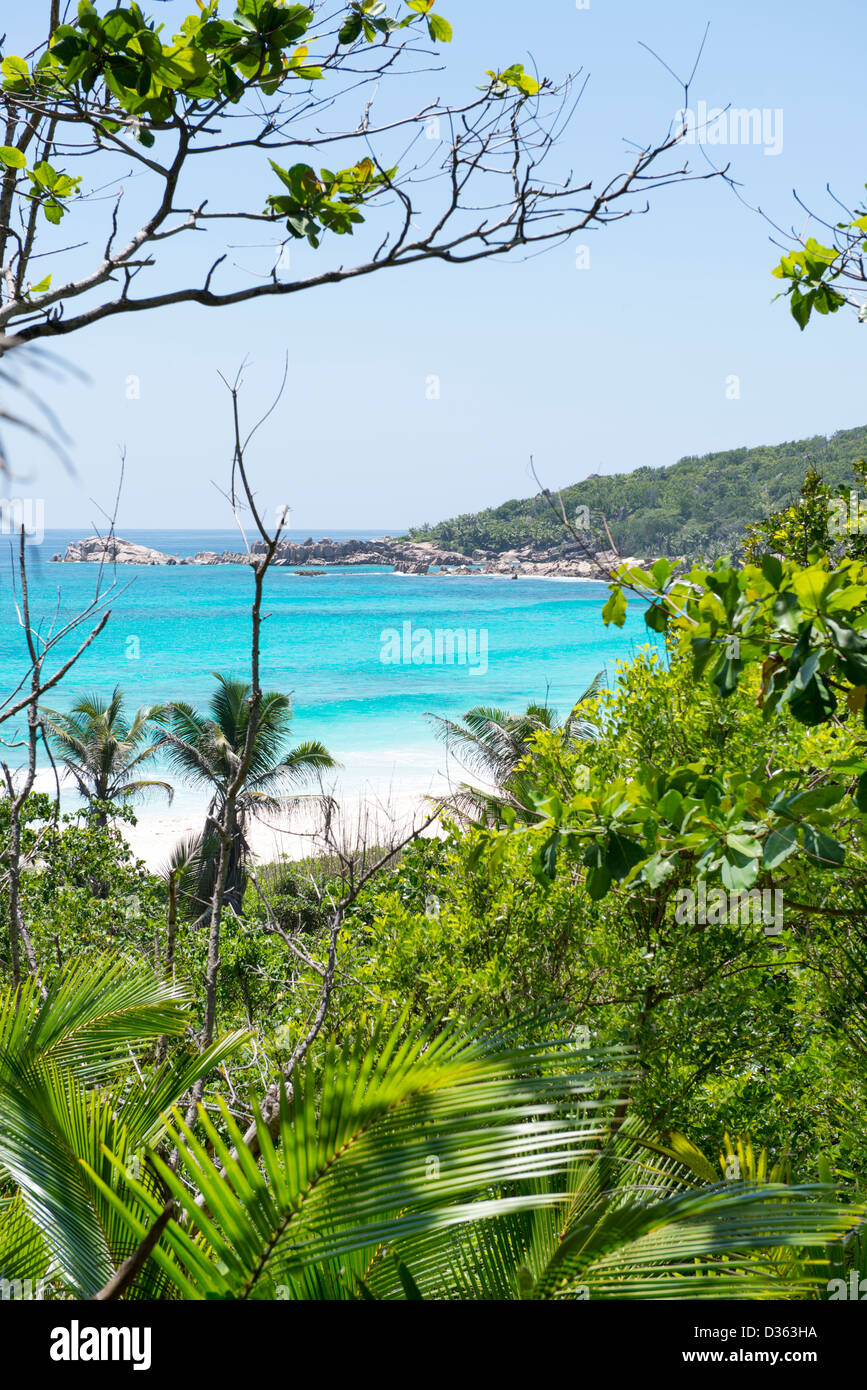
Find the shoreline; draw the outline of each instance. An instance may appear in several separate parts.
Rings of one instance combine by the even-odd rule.
[[[470,555],[441,548],[429,542],[398,541],[388,537],[376,540],[314,541],[297,542],[279,541],[272,562],[273,569],[294,568],[296,577],[320,577],[330,570],[381,568],[409,577],[472,577],[564,579],[607,582],[611,571],[623,564],[633,566],[647,563],[633,556],[620,557],[612,551],[593,552],[576,544],[565,547],[534,547],[498,552],[475,550]],[[127,565],[135,567],[193,567],[248,566],[261,559],[265,551],[264,542],[257,542],[247,551],[205,551],[190,555],[173,555],[115,537],[92,536],[68,544],[64,553],[52,555],[50,563]]]

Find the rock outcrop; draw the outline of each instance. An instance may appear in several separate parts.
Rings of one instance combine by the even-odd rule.
[[[582,547],[570,541],[550,548],[538,542],[500,553],[477,550],[471,556],[443,550],[427,542],[396,541],[386,537],[378,540],[308,540],[301,544],[285,541],[277,546],[273,562],[276,567],[291,568],[301,575],[324,572],[312,567],[324,564],[343,567],[390,565],[396,573],[422,576],[430,574],[475,576],[484,574],[514,577],[563,577],[601,579],[623,562],[611,552],[601,552],[591,559]],[[92,536],[69,545],[64,556],[52,556],[53,561],[143,565],[245,565],[265,554],[264,542],[255,542],[250,553],[205,551],[186,557],[170,555],[121,539]],[[644,564],[633,557],[623,557],[627,564]]]
[[[144,565],[149,566],[183,563],[178,557],[166,555],[156,550],[115,537],[92,536],[69,544],[63,558],[64,562],[73,563],[87,562],[96,563]],[[54,560],[62,558],[55,555]]]
[[[428,575],[430,568],[430,563],[427,561],[420,561],[398,560],[394,566],[393,572],[409,575]]]

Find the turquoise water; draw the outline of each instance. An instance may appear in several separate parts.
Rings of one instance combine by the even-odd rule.
[[[273,570],[267,581],[262,650],[263,684],[293,694],[295,737],[321,739],[344,765],[338,785],[346,793],[373,784],[424,790],[446,761],[426,714],[458,717],[477,703],[515,709],[546,698],[564,713],[601,668],[613,676],[616,663],[652,640],[636,607],[623,630],[605,629],[599,614],[608,592],[604,584],[555,580],[393,575],[388,569],[331,569],[322,577],[297,577],[291,569]],[[121,567],[103,574],[104,591],[116,580],[108,626],[47,703],[63,709],[83,690],[107,693],[119,683],[134,706],[178,697],[201,705],[208,699],[214,671],[247,676],[252,578],[245,567]],[[59,601],[61,616],[76,612],[94,593],[97,566],[49,564],[48,558],[82,533],[48,533],[42,546],[28,546],[32,612],[49,622]],[[413,632],[459,629],[487,636],[487,665],[384,664],[382,634],[390,629],[402,634],[408,622]],[[0,630],[0,689],[5,695],[24,671],[24,643],[13,615],[9,548],[4,544],[0,569],[3,620]],[[126,537],[174,554],[239,548],[237,533],[126,532]]]

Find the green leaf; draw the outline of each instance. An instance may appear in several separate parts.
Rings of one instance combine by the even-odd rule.
[[[559,831],[555,831],[544,843],[533,858],[532,871],[538,881],[550,883],[556,878],[557,854],[559,845],[562,837]]]
[[[751,836],[731,832],[726,835],[726,844],[740,855],[746,858],[757,858],[761,853],[761,846],[758,840]]]
[[[0,71],[4,77],[14,82],[30,81],[30,72],[27,62],[18,56],[7,56],[0,64]]]
[[[491,94],[500,98],[506,95],[510,87],[518,90],[527,95],[536,95],[541,89],[541,84],[524,71],[523,64],[514,64],[507,69],[498,73],[493,70],[487,70],[487,75],[492,79],[491,86]]]
[[[799,722],[809,727],[813,727],[829,720],[837,706],[837,699],[835,695],[818,673],[801,688],[795,680],[790,688],[789,707],[794,718]]]
[[[659,815],[673,824],[679,824],[683,817],[683,799],[681,793],[674,788],[670,788],[660,799],[657,806]]]
[[[87,29],[91,29],[99,26],[100,18],[95,6],[91,0],[79,0],[78,9],[78,22],[80,26]]]
[[[439,1238],[445,1254],[464,1233],[469,1244],[481,1219],[486,1232],[515,1213],[551,1210],[551,1192],[565,1190],[570,1159],[580,1160],[608,1135],[618,1096],[630,1079],[616,1048],[594,1053],[565,1045],[505,1048],[488,1040],[467,1039],[458,1028],[426,1031],[406,1039],[406,1016],[377,1024],[374,1034],[326,1053],[328,1084],[324,1091],[309,1067],[295,1075],[292,1105],[282,1097],[277,1138],[258,1125],[256,1159],[227,1106],[201,1108],[195,1133],[175,1113],[167,1137],[182,1155],[176,1173],[155,1153],[151,1163],[185,1214],[184,1221],[170,1221],[160,1253],[160,1269],[185,1297],[272,1297],[276,1284],[291,1284],[300,1298],[310,1289],[307,1278],[328,1281],[327,1261],[338,1260],[337,1278],[361,1273],[373,1296],[434,1297],[440,1274],[429,1262]],[[132,1177],[127,1185],[151,1218],[165,1203]],[[105,1197],[120,1220],[125,1208],[114,1192]],[[405,1276],[393,1260],[373,1257],[384,1248],[399,1255]],[[590,1107],[575,1107],[581,1093],[601,1095]],[[136,1244],[146,1222],[130,1223]],[[359,1263],[346,1259],[353,1251],[366,1252]],[[436,1175],[429,1173],[429,1159],[436,1158]]]
[[[867,640],[853,629],[841,625],[828,617],[824,617],[840,659],[840,663],[848,680],[855,686],[867,684]]]
[[[793,287],[791,297],[791,313],[802,332],[807,327],[811,315],[813,304],[813,294],[803,296]]]
[[[746,667],[742,659],[731,657],[725,657],[721,663],[713,679],[712,683],[724,698],[731,696],[737,689],[740,677]]]
[[[709,638],[693,638],[691,644],[693,655],[693,679],[696,681],[700,680],[716,650],[716,643]]]
[[[654,603],[646,612],[644,616],[644,620],[647,627],[656,632],[662,634],[666,632],[668,626],[669,618],[667,610],[661,605]]]
[[[650,888],[655,890],[674,873],[674,864],[669,860],[664,859],[661,855],[656,854],[643,865],[641,878]]]
[[[343,45],[349,45],[355,42],[361,36],[363,25],[363,21],[361,15],[357,13],[353,13],[344,23],[338,34],[338,42]]]
[[[592,901],[600,901],[606,897],[610,889],[612,881],[611,876],[604,867],[591,869],[587,877],[587,888],[588,894]]]
[[[35,164],[30,174],[36,184],[48,189],[53,189],[58,177],[57,173],[49,163],[43,160]]]
[[[624,627],[627,610],[627,603],[622,590],[619,586],[611,586],[611,596],[604,606],[602,612],[602,617],[605,625],[609,626],[612,622],[618,627]]]
[[[758,861],[750,857],[740,855],[737,851],[732,851],[721,859],[721,877],[724,887],[730,891],[739,891],[750,888],[755,882],[757,877]]]
[[[783,826],[774,829],[765,842],[763,859],[764,867],[769,870],[773,870],[783,863],[797,847],[797,826]]]
[[[163,57],[164,51],[162,44],[157,34],[149,30],[143,29],[137,32],[128,45],[128,52],[139,53],[151,63],[155,65],[159,64]]]
[[[423,1301],[424,1297],[419,1288],[408,1267],[395,1254],[393,1257],[400,1282],[407,1301]]]
[[[107,15],[102,22],[101,28],[104,36],[119,47],[125,47],[129,40],[137,33],[140,37],[144,30],[139,30],[135,19],[129,11],[115,10]]]
[[[834,867],[844,864],[846,855],[845,848],[832,838],[809,824],[804,824],[802,828],[802,836],[804,849],[809,858],[820,868],[827,868]]]
[[[779,589],[783,576],[783,568],[780,560],[774,555],[767,554],[763,556],[761,566],[763,575],[766,579],[775,589]]]
[[[64,174],[58,174],[52,190],[55,196],[59,198],[65,198],[70,196],[75,190],[80,180]]]
[[[857,808],[863,813],[867,813],[867,772],[861,774],[858,780],[855,797]]]
[[[613,881],[619,881],[626,877],[634,868],[648,857],[647,849],[638,843],[619,833],[611,832],[604,855],[604,866]]]
[[[431,15],[429,19],[428,24],[430,35],[433,40],[446,43],[451,42],[453,38],[453,30],[452,26],[446,19],[439,15]]]
[[[209,75],[210,69],[206,55],[197,49],[187,47],[164,54],[154,70],[154,76],[163,84],[175,89],[180,89]]]
[[[23,152],[11,146],[2,146],[0,149],[0,160],[6,167],[20,169],[26,167],[26,157]]]
[[[147,1080],[118,1075],[118,1063],[145,1050],[160,1032],[180,1037],[190,1020],[180,991],[160,980],[142,963],[116,955],[75,964],[53,978],[43,1001],[37,980],[0,996],[0,1165],[6,1182],[10,1173],[62,1279],[83,1297],[93,1296],[113,1271],[112,1248],[127,1235],[108,1206],[103,1187],[112,1183],[112,1167],[101,1146],[110,1145],[121,1160],[163,1137],[162,1113],[228,1054],[224,1039],[205,1054],[152,1072]],[[247,1036],[235,1034],[229,1051]],[[116,1174],[115,1187],[126,1178]],[[134,1202],[133,1215],[142,1211]]]

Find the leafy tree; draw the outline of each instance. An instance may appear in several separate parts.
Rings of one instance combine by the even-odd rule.
[[[805,473],[819,472],[835,497],[847,492],[860,480],[859,465],[867,450],[867,429],[861,428],[803,440],[685,458],[666,468],[637,467],[634,471],[592,476],[560,491],[555,508],[543,494],[526,500],[512,500],[492,509],[410,531],[412,537],[470,553],[477,549],[497,552],[526,546],[579,559],[586,558],[577,537],[596,552],[609,550],[608,531],[622,556],[685,556],[712,562],[741,549],[744,527],[759,525],[772,513],[789,511],[804,482]],[[571,534],[563,525],[560,500],[572,525]]]
[[[865,271],[864,252],[867,247],[867,206],[863,203],[852,212],[835,198],[834,223],[818,219],[833,236],[829,245],[805,234],[790,233],[795,247],[784,254],[772,275],[788,284],[778,297],[788,298],[791,314],[803,332],[814,314],[827,315],[836,313],[847,305],[857,309],[860,322],[867,320],[867,301],[864,297],[867,275]],[[840,209],[847,213],[843,220],[839,220]]]
[[[21,884],[22,908],[31,928],[38,957],[47,965],[102,954],[109,947],[152,960],[158,970],[161,965],[161,942],[166,932],[166,888],[132,853],[116,822],[131,814],[126,808],[110,807],[112,814],[104,825],[96,813],[68,814],[56,821],[47,796],[32,796],[28,807],[23,848],[28,860]],[[6,804],[0,800],[0,838],[5,830]]]
[[[106,824],[108,803],[129,801],[155,790],[163,791],[171,801],[173,787],[163,780],[134,776],[136,772],[154,759],[160,744],[157,726],[161,713],[159,706],[138,709],[130,719],[126,717],[124,693],[116,686],[108,700],[96,694],[80,696],[66,713],[43,708],[41,716],[55,750],[73,778],[82,797],[94,804],[97,824]]]
[[[462,264],[564,240],[577,231],[630,213],[629,199],[684,176],[655,166],[678,141],[675,132],[641,150],[626,170],[585,200],[580,180],[551,177],[544,168],[569,116],[571,84],[533,78],[519,62],[486,71],[478,92],[452,107],[434,99],[403,115],[376,117],[373,107],[378,85],[419,70],[419,54],[432,60],[454,35],[436,0],[407,0],[390,16],[383,0],[352,0],[343,7],[240,0],[230,19],[216,0],[203,0],[171,36],[136,3],[102,8],[85,0],[61,24],[54,0],[47,8],[46,39],[33,50],[32,35],[4,42],[0,92],[5,142],[0,148],[0,263],[3,267],[0,348],[68,334],[107,318],[188,302],[213,307],[283,296],[425,261]],[[82,257],[72,273],[57,257],[56,227],[75,242],[81,205],[98,198],[133,163],[137,197],[118,196],[101,235],[88,223],[87,242],[101,247],[99,258]],[[239,219],[273,230],[274,252],[253,282],[230,280],[225,240]],[[357,262],[313,268],[298,246],[298,268],[290,267],[285,248],[305,241],[314,252],[326,238],[349,236],[362,228],[370,232]],[[431,207],[428,156],[409,169],[396,167],[395,153],[442,127],[442,201]],[[168,240],[189,240],[194,255],[204,232],[224,232],[220,245],[206,251],[193,283],[169,283]],[[259,172],[250,201],[223,197],[232,156],[240,156]]]
[[[749,562],[760,565],[764,555],[769,554],[795,560],[802,565],[807,565],[813,552],[836,557],[866,558],[867,552],[867,516],[863,533],[861,527],[861,507],[856,497],[853,513],[852,494],[841,486],[835,491],[825,483],[817,470],[810,467],[805,476],[798,501],[747,528],[744,555]],[[853,461],[853,470],[863,489],[867,489],[867,459]]]
[[[619,668],[616,687],[599,699],[600,738],[574,751],[544,729],[536,737],[531,765],[537,821],[493,834],[481,827],[407,852],[391,879],[377,886],[341,955],[343,1010],[357,1016],[371,990],[407,1001],[415,1017],[520,1024],[535,1038],[538,1013],[558,1009],[600,1042],[628,1042],[637,1049],[642,1071],[632,1102],[647,1122],[674,1124],[702,1144],[718,1145],[723,1129],[757,1134],[777,1158],[788,1149],[801,1168],[823,1149],[845,1168],[865,1171],[864,1009],[863,838],[846,813],[844,795],[830,796],[820,769],[851,750],[858,732],[764,720],[751,686],[727,699],[693,680],[689,661],[678,657],[668,669],[651,653]],[[756,793],[769,766],[791,770],[787,790],[767,818],[787,831],[796,815],[846,848],[846,866],[820,872],[807,854],[790,853],[773,871],[741,854],[744,816],[765,836]],[[678,920],[682,890],[696,891],[703,878],[710,905],[706,920]],[[725,889],[726,912],[717,911],[723,883],[742,873],[750,888]]]
[[[850,716],[863,716],[867,686],[867,612],[867,564],[851,558],[832,568],[831,560],[814,551],[807,567],[766,554],[761,564],[737,568],[723,559],[711,570],[696,565],[687,575],[675,576],[668,561],[658,561],[652,572],[624,565],[616,575],[603,613],[606,623],[624,623],[627,605],[623,586],[652,600],[644,619],[653,630],[667,633],[679,651],[691,654],[695,679],[707,675],[723,699],[730,698],[744,678],[758,678],[756,702],[767,721],[782,712],[810,729],[829,723],[839,731]],[[833,759],[814,786],[795,791],[802,774],[797,769],[757,769],[755,775],[719,783],[713,797],[731,825],[724,839],[709,847],[705,863],[722,865],[724,886],[731,888],[749,887],[761,864],[773,871],[801,846],[810,865],[831,870],[845,862],[845,848],[824,828],[842,814],[846,826],[861,836],[867,784],[863,750],[857,743],[845,757]],[[650,773],[650,801],[667,797],[669,789],[708,801],[706,791],[715,781],[704,769],[680,772],[673,781]],[[636,861],[624,871],[629,873],[645,856],[637,849],[629,851]],[[746,835],[740,843],[728,837]]]

